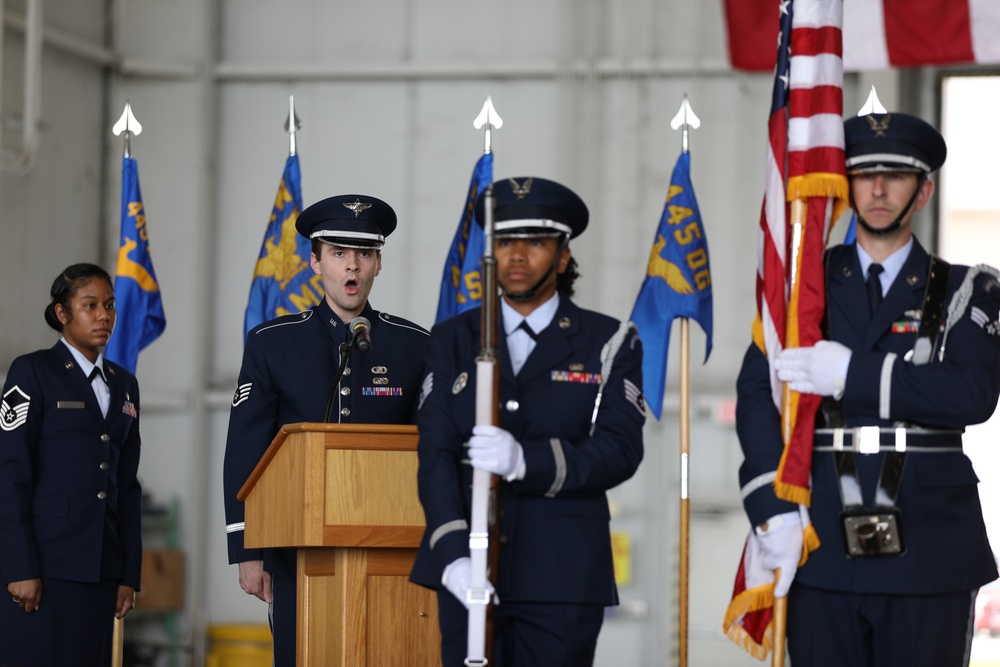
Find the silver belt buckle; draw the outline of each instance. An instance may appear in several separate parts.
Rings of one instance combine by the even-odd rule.
[[[855,437],[856,450],[863,454],[877,454],[880,450],[880,427],[876,426],[865,426],[856,428]]]

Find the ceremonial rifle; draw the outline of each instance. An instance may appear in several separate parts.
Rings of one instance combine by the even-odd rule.
[[[470,585],[466,600],[468,611],[467,656],[464,664],[470,667],[487,665],[491,638],[489,573],[496,577],[499,541],[496,534],[499,529],[497,505],[499,501],[499,477],[486,471],[474,468],[469,542],[471,563]],[[483,212],[484,246],[482,261],[481,349],[476,359],[476,400],[475,425],[499,425],[499,364],[496,344],[498,336],[499,304],[494,247],[494,204],[493,185],[489,184],[483,194],[484,200]],[[474,123],[475,128],[486,127],[485,151],[490,152],[491,126],[501,128],[502,121],[493,109],[492,100],[488,96],[482,111]]]

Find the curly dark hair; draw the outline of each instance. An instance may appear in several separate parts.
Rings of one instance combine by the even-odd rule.
[[[578,264],[575,259],[571,256],[567,265],[566,270],[562,273],[557,274],[557,290],[568,297],[572,297],[575,293],[574,286],[575,282],[581,275],[578,270]]]
[[[99,266],[87,263],[78,263],[68,267],[56,277],[50,290],[51,301],[45,309],[44,316],[47,323],[50,327],[59,332],[63,332],[63,326],[56,313],[56,305],[60,305],[69,312],[70,302],[80,288],[96,278],[106,281],[109,287],[113,289],[113,283],[109,274]]]

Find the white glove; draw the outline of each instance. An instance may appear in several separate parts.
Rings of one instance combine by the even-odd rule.
[[[441,580],[449,592],[453,594],[468,610],[468,595],[471,579],[471,557],[461,557],[450,563],[444,570]],[[495,590],[492,583],[487,580],[486,585],[490,598],[494,598]]]
[[[504,477],[509,481],[523,478],[525,473],[525,464],[522,446],[516,441],[510,433],[498,427],[490,425],[481,425],[473,427],[473,435],[469,441],[469,455],[472,466]]]
[[[793,391],[837,398],[842,397],[845,387],[847,373],[852,354],[851,350],[837,341],[817,341],[816,346],[786,349],[781,351],[776,358],[775,363],[778,379],[788,383]]]
[[[802,555],[803,540],[801,519],[797,511],[777,515],[766,522],[768,527],[766,531],[756,530],[750,537],[745,561],[747,589],[755,588],[774,581],[776,569],[780,569],[779,577],[775,584],[774,597],[785,597],[790,589]]]

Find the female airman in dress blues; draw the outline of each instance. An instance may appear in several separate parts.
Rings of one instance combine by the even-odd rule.
[[[0,571],[10,599],[0,606],[0,664],[53,667],[105,667],[110,663],[114,617],[123,617],[134,605],[135,591],[139,588],[141,561],[141,491],[137,476],[140,451],[138,386],[134,375],[103,357],[102,349],[115,327],[115,299],[110,276],[92,263],[71,265],[55,279],[44,319],[63,336],[53,347],[15,358],[8,372],[0,406]]]
[[[613,572],[607,491],[633,476],[642,458],[645,409],[641,392],[642,350],[633,326],[578,307],[571,300],[576,271],[568,240],[582,232],[588,221],[587,207],[575,193],[559,183],[531,177],[496,182],[495,237],[498,280],[503,289],[498,345],[500,373],[500,426],[475,425],[476,358],[481,346],[481,310],[473,309],[434,326],[419,411],[418,487],[427,525],[410,580],[437,591],[444,666],[461,666],[466,656],[467,614],[465,606],[470,580],[469,524],[473,467],[501,476],[498,571],[490,575],[500,602],[493,609],[494,652],[489,664],[501,666],[583,666],[592,664],[606,606],[619,602]],[[478,199],[476,219],[483,221],[483,196]]]

